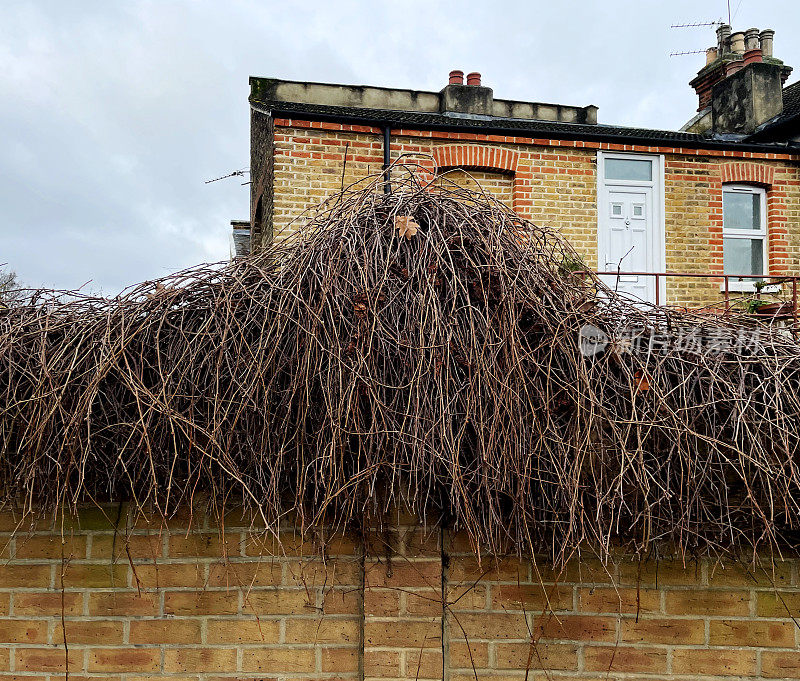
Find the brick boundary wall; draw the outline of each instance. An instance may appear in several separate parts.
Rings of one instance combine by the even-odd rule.
[[[330,543],[328,560],[319,560],[317,547],[284,531],[281,546],[236,513],[227,515],[224,531],[197,512],[190,532],[188,513],[174,518],[167,530],[112,506],[104,515],[92,509],[51,529],[17,530],[11,516],[0,516],[5,558],[0,568],[0,678],[45,681],[63,679],[68,655],[71,679],[112,681],[236,679],[491,679],[533,679],[755,679],[800,678],[800,630],[792,618],[800,616],[800,578],[797,561],[785,559],[766,569],[709,560],[636,562],[622,556],[606,566],[587,556],[557,572],[544,560],[476,559],[465,536],[421,528],[415,520],[397,513],[392,527],[363,541],[341,536]]]

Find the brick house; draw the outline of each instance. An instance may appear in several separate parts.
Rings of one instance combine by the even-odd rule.
[[[544,558],[486,557],[479,562],[467,537],[397,511],[371,546],[363,537],[341,536],[329,544],[325,562],[311,539],[299,540],[288,519],[277,543],[259,518],[228,508],[224,525],[202,508],[183,508],[167,521],[120,501],[69,515],[23,520],[9,508],[0,509],[0,675],[4,681],[234,681],[355,681],[401,679],[456,681],[720,681],[726,679],[800,679],[800,564],[796,552],[740,562],[672,555],[641,562],[621,553],[604,565],[585,552],[558,571]],[[800,270],[800,147],[800,85],[783,87],[788,69],[771,57],[771,32],[741,36],[721,27],[719,44],[694,82],[701,109],[681,133],[599,125],[595,108],[496,100],[472,73],[464,86],[456,72],[441,93],[252,79],[252,241],[256,249],[290,229],[291,220],[336,190],[408,153],[418,155],[423,180],[442,173],[461,184],[476,181],[527,217],[559,226],[591,264],[601,269],[624,248],[642,247],[641,268],[721,274],[728,264],[777,275]],[[720,276],[713,280],[661,279],[671,300],[693,302],[719,294]],[[628,274],[627,290],[655,297],[645,278]],[[246,253],[246,223],[236,222],[232,250]],[[741,39],[759,40],[759,47],[744,51]]]
[[[772,56],[773,30],[732,32],[728,25],[718,29],[718,44],[707,51],[707,64],[691,82],[699,97],[698,114],[680,131],[653,130],[600,124],[596,107],[558,105],[497,99],[476,73],[451,72],[449,84],[437,93],[372,87],[293,82],[251,77],[251,239],[256,248],[298,226],[294,219],[332,193],[366,175],[380,171],[399,158],[422,165],[421,179],[433,179],[436,174],[467,184],[476,181],[523,216],[560,229],[582,255],[588,270],[621,272],[719,274],[776,276],[800,273],[800,205],[800,83],[783,87],[792,69]],[[693,306],[719,303],[724,279],[627,275],[605,277],[617,289],[651,301]],[[730,278],[729,290],[752,291],[754,279]]]

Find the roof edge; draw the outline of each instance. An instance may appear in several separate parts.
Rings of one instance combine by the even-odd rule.
[[[422,116],[399,110],[370,110],[342,107],[322,107],[315,111],[291,106],[295,102],[270,102],[268,106],[261,102],[251,100],[251,108],[262,113],[300,120],[356,124],[395,128],[401,127],[455,132],[496,133],[512,136],[533,136],[567,140],[607,142],[648,146],[667,146],[675,148],[689,148],[746,151],[764,153],[784,153],[800,155],[800,149],[781,144],[750,143],[746,140],[716,140],[693,133],[677,133],[672,131],[641,129],[612,126],[540,121],[526,121],[508,119],[451,117],[440,114],[425,115],[426,120],[419,120]],[[537,130],[537,122],[547,128]],[[635,135],[633,131],[649,134]],[[410,119],[403,121],[404,116]]]
[[[379,87],[373,86],[284,80],[275,78],[251,76],[249,80],[251,91],[249,100],[267,104],[271,102],[293,102],[301,104],[398,111],[413,113],[441,113],[446,107],[443,95],[447,88],[440,92]],[[534,120],[587,123],[594,125],[597,121],[597,107],[593,105],[580,106],[493,98],[492,93],[487,112],[494,116]],[[465,90],[470,91],[472,86],[466,86]]]

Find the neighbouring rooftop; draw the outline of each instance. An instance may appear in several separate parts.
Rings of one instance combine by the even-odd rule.
[[[281,117],[363,124],[397,129],[408,128],[438,129],[518,136],[527,136],[660,146],[751,150],[760,151],[797,146],[800,142],[800,90],[798,83],[782,88],[792,69],[772,55],[774,31],[753,29],[732,33],[728,25],[718,29],[718,45],[708,51],[706,64],[691,82],[700,97],[699,113],[679,131],[622,126],[598,123],[598,108],[593,105],[580,106],[494,98],[494,91],[482,83],[481,75],[457,70],[450,71],[447,85],[437,92],[367,86],[294,81],[272,78],[250,77],[250,102],[254,109]]]

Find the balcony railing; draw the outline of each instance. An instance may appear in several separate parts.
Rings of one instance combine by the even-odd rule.
[[[675,272],[599,271],[593,273],[600,276],[619,278],[633,276],[654,278],[654,303],[661,306],[663,299],[662,284],[672,278],[691,278],[721,283],[720,293],[723,299],[717,303],[693,308],[689,305],[679,305],[681,307],[720,314],[751,314],[767,321],[791,322],[791,332],[796,336],[800,330],[798,323],[798,293],[800,276],[786,275],[746,275]],[[739,288],[732,283],[738,284],[752,280],[754,284],[752,291],[733,290]],[[763,296],[768,296],[775,302],[771,305]],[[605,282],[610,284],[613,289],[613,282]],[[784,290],[785,284],[788,290]]]

